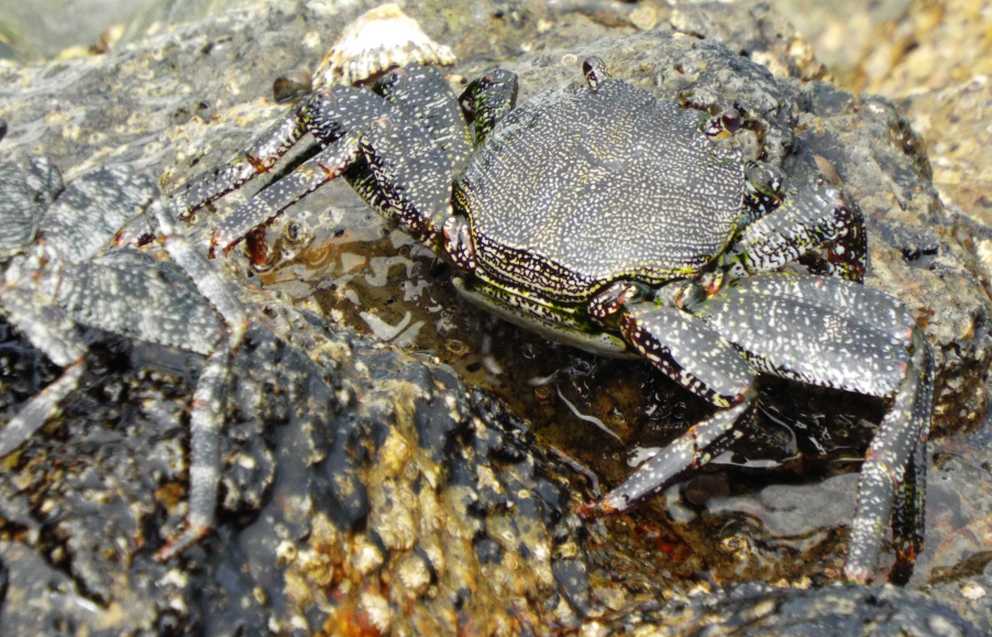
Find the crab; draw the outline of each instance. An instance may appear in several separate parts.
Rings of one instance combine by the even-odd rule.
[[[87,365],[87,346],[77,326],[93,327],[126,337],[202,355],[206,359],[194,394],[191,416],[190,502],[185,528],[167,541],[156,557],[166,560],[204,536],[213,526],[220,477],[219,434],[223,418],[224,392],[231,354],[242,341],[247,326],[242,307],[225,281],[178,233],[172,232],[165,246],[173,261],[162,261],[132,247],[118,247],[124,236],[146,234],[136,227],[148,212],[157,215],[162,229],[171,228],[152,179],[126,166],[105,166],[86,173],[64,186],[55,166],[45,158],[31,158],[23,168],[17,161],[4,164],[4,188],[0,189],[0,226],[8,231],[0,237],[0,263],[7,262],[0,284],[0,313],[62,370],[61,376],[28,401],[0,430],[0,459],[17,450],[58,411],[61,403],[77,388]]]
[[[755,402],[757,376],[765,374],[882,398],[890,405],[864,459],[845,569],[846,577],[863,582],[873,577],[890,520],[898,558],[911,562],[922,548],[926,447],[932,411],[932,354],[912,315],[895,298],[861,285],[868,259],[861,211],[838,188],[822,180],[784,185],[777,170],[756,161],[744,161],[734,145],[721,141],[737,125],[738,112],[710,118],[610,76],[602,59],[583,61],[584,82],[546,91],[517,107],[517,77],[497,68],[472,81],[457,100],[437,66],[445,61],[421,52],[416,62],[400,65],[393,59],[352,79],[352,87],[319,80],[290,113],[221,168],[198,176],[174,192],[172,211],[183,219],[270,168],[307,133],[319,142],[317,153],[218,222],[210,240],[209,255],[228,250],[315,189],[343,175],[364,200],[454,266],[453,286],[464,298],[506,320],[566,344],[606,356],[639,357],[717,408],[713,416],[696,424],[586,511],[619,512],[710,460],[742,434],[734,426]],[[352,33],[341,40],[363,41]]]

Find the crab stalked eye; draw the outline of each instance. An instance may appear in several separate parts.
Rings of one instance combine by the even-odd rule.
[[[742,119],[741,114],[736,108],[730,108],[723,113],[721,117],[721,122],[725,130],[734,133],[740,128]]]
[[[609,77],[605,62],[600,57],[592,56],[585,59],[582,64],[582,71],[589,86],[593,91],[597,90],[602,81]]]

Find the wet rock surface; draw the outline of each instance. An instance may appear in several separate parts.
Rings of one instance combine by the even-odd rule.
[[[810,35],[814,48],[833,59],[832,69],[842,87],[881,94],[895,100],[926,143],[933,171],[932,180],[948,209],[959,214],[958,235],[963,242],[973,242],[980,258],[978,265],[986,282],[992,274],[992,245],[986,228],[992,219],[992,199],[987,195],[992,187],[992,132],[988,127],[992,91],[989,76],[992,66],[992,41],[989,37],[989,6],[979,0],[941,0],[933,2],[903,0],[875,3],[859,11],[857,35],[852,34],[845,11],[811,11],[804,0],[783,4],[783,10]],[[969,221],[974,219],[986,225],[977,227]]]
[[[754,121],[736,140],[798,181],[830,166],[869,219],[872,268],[868,283],[902,298],[924,324],[938,360],[937,428],[950,434],[933,459],[928,548],[910,588],[827,587],[841,566],[847,511],[819,519],[797,508],[854,497],[853,474],[835,475],[843,463],[803,461],[802,446],[859,457],[878,404],[837,410],[858,399],[769,383],[758,418],[759,444],[737,450],[713,471],[678,485],[632,516],[589,522],[575,516],[576,507],[625,475],[628,446],[659,445],[706,410],[637,364],[598,361],[489,322],[455,298],[425,251],[383,224],[342,184],[332,184],[299,203],[270,233],[285,255],[271,271],[254,273],[236,252],[221,265],[252,307],[256,325],[235,359],[224,434],[221,520],[214,535],[169,564],[151,560],[164,535],[181,524],[185,508],[189,403],[202,359],[100,332],[85,331],[94,361],[57,420],[0,465],[0,620],[5,634],[118,633],[434,633],[505,634],[650,629],[662,634],[743,634],[866,634],[900,626],[910,635],[980,634],[992,627],[987,541],[992,503],[985,426],[989,357],[988,298],[977,244],[962,239],[962,226],[992,238],[987,228],[945,209],[930,180],[932,170],[918,138],[895,106],[879,98],[859,98],[816,81],[824,72],[780,19],[762,5],[668,7],[495,2],[454,8],[429,3],[409,10],[432,36],[455,47],[454,87],[495,63],[519,73],[523,101],[544,87],[578,80],[581,57],[599,54],[616,74],[667,98],[707,111],[737,105]],[[0,148],[28,166],[11,185],[45,207],[59,190],[28,157],[45,155],[69,182],[107,164],[126,163],[159,180],[165,193],[204,168],[217,165],[285,111],[271,99],[273,79],[315,64],[343,26],[370,5],[302,2],[262,4],[158,31],[102,56],[31,66],[0,65],[0,116],[9,126]],[[6,416],[57,375],[57,370],[4,323],[0,328],[0,399]],[[593,430],[572,411],[601,419],[621,432],[623,446]],[[201,242],[213,225],[206,211],[189,231]],[[713,590],[756,579],[784,586]],[[775,474],[754,469],[771,452]],[[230,211],[247,189],[217,205]]]

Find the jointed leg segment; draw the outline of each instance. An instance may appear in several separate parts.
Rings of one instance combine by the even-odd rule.
[[[302,137],[306,130],[303,120],[294,112],[291,116],[275,124],[255,140],[252,144],[223,166],[197,176],[172,196],[174,210],[177,217],[185,219],[198,209],[233,191],[248,181],[272,168],[285,153]]]
[[[664,373],[691,391],[721,408],[713,416],[695,425],[640,467],[622,484],[608,493],[598,505],[602,511],[611,512],[624,510],[638,500],[660,489],[687,470],[704,465],[721,452],[739,436],[734,425],[751,405],[755,394],[755,375],[733,347],[707,324],[674,307],[659,307],[644,301],[633,301],[623,306],[620,325],[625,337],[643,356]]]
[[[870,578],[872,570],[877,561],[885,528],[892,521],[897,553],[915,552],[921,548],[926,485],[919,482],[925,479],[926,455],[926,439],[929,433],[932,405],[932,357],[929,346],[918,331],[914,331],[912,365],[907,368],[904,379],[896,393],[892,404],[870,446],[861,473],[857,512],[851,526],[848,560],[844,570],[848,578],[863,582]],[[892,502],[898,507],[892,515]],[[912,467],[912,476],[906,473]]]
[[[867,581],[876,565],[887,526],[891,521],[898,558],[909,561],[922,547],[926,457],[925,446],[931,417],[933,364],[929,346],[900,303],[876,291],[836,278],[768,274],[748,277],[732,283],[708,299],[696,301],[682,309],[639,300],[620,303],[620,326],[626,340],[659,370],[723,409],[690,429],[605,496],[597,508],[606,511],[625,510],[635,501],[662,488],[684,471],[705,464],[735,439],[735,424],[753,402],[755,376],[759,371],[893,400],[870,447],[862,471],[845,572],[850,579]]]
[[[319,153],[286,176],[262,191],[221,222],[212,240],[211,257],[217,247],[227,251],[252,229],[272,219],[289,206],[322,185],[346,173],[364,198],[379,211],[393,218],[415,237],[428,242],[437,240],[442,225],[449,213],[453,157],[461,157],[464,153],[458,143],[445,131],[423,130],[404,109],[375,93],[349,87],[337,87],[311,94],[298,105],[291,117],[271,129],[222,169],[199,176],[174,197],[174,206],[181,215],[186,215],[239,186],[258,174],[268,171],[304,132],[308,132],[324,146]],[[436,119],[444,119],[444,113],[428,112]],[[429,105],[405,105],[429,111]],[[402,84],[390,88],[402,95]]]
[[[859,282],[863,279],[867,265],[867,246],[862,214],[856,206],[847,202],[840,191],[824,184],[816,183],[787,194],[781,206],[747,225],[732,252],[724,257],[727,267],[740,269],[739,275],[773,271],[791,262],[805,260],[816,274],[834,275]],[[806,257],[822,246],[827,248],[827,260],[816,261]]]
[[[226,253],[251,230],[275,217],[285,209],[319,187],[341,175],[358,157],[359,150],[358,141],[353,137],[345,137],[322,149],[318,154],[301,165],[288,175],[264,189],[230,215],[220,221],[211,239],[210,256],[214,256],[217,247]]]

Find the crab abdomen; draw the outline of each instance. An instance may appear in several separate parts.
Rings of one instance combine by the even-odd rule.
[[[571,87],[543,94],[508,114],[470,161],[457,190],[457,203],[469,219],[481,274],[497,283],[530,290],[564,302],[586,299],[604,283],[624,276],[652,283],[692,274],[723,249],[733,235],[742,205],[744,176],[737,151],[711,142],[700,132],[695,115],[620,80],[607,80],[594,89]]]

